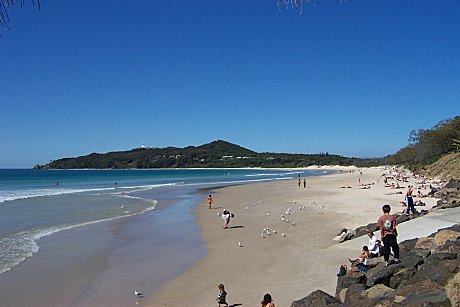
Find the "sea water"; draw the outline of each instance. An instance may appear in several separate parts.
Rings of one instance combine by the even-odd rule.
[[[291,179],[300,176],[323,175],[321,171],[302,171],[247,169],[192,169],[132,170],[32,170],[0,169],[0,274],[9,271],[26,259],[39,251],[38,239],[63,230],[144,213],[155,209],[158,198],[179,198],[203,188],[263,181]]]

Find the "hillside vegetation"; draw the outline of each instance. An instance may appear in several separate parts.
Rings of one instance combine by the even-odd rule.
[[[222,140],[218,140],[201,146],[191,146],[183,148],[170,147],[162,148],[140,148],[127,151],[113,152],[102,154],[95,153],[75,158],[66,158],[53,161],[46,165],[37,165],[34,169],[121,169],[144,168],[225,168],[252,167],[283,167],[290,168],[314,165],[348,165],[371,166],[382,164],[383,159],[370,159],[350,158],[326,153],[314,154],[261,153],[256,152]]]
[[[441,158],[434,163],[423,168],[421,172],[426,175],[430,177],[438,177],[444,180],[449,180],[451,179],[460,180],[460,153],[451,153]]]
[[[448,154],[460,151],[460,116],[456,116],[455,118],[442,121],[430,129],[413,130],[410,134],[409,139],[409,145],[403,148],[393,155],[388,156],[388,163],[395,165],[403,165],[413,170],[419,170],[428,165],[432,164],[442,157]]]

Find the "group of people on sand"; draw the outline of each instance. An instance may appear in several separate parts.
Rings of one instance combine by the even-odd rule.
[[[226,209],[224,209],[221,216],[224,221],[224,225],[223,227],[224,229],[228,229],[229,227],[230,219],[233,218],[234,218],[234,214],[229,211]],[[212,207],[213,199],[211,194],[209,194],[208,197],[207,202],[208,200],[208,208],[211,209],[212,209]]]
[[[357,262],[356,269],[351,270],[367,271],[369,268],[367,264],[369,259],[384,256],[385,266],[389,265],[390,248],[392,250],[394,257],[394,263],[400,263],[399,256],[399,246],[397,242],[397,222],[395,217],[390,214],[391,209],[390,205],[383,205],[382,210],[383,214],[377,222],[377,225],[380,229],[381,241],[377,239],[372,231],[368,231],[369,243],[367,246],[363,246],[360,256],[356,258],[348,258],[351,263]]]
[[[218,303],[218,307],[227,306],[229,306],[226,299],[227,295],[227,293],[223,284],[219,284],[218,287],[219,292],[217,297],[216,300]],[[260,306],[263,307],[275,307],[275,305],[271,296],[268,292],[267,294],[264,295],[264,296]]]

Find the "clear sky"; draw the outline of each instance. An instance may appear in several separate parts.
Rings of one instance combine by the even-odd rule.
[[[119,1],[45,1],[40,12],[27,0],[25,9],[17,6],[11,11],[10,31],[0,28],[0,168],[27,168],[59,158],[135,148],[143,144],[154,147],[199,145],[218,139],[226,140],[259,152],[317,153],[322,152],[361,157],[373,157],[391,154],[406,145],[410,130],[429,128],[441,120],[460,115],[460,1],[390,0],[313,1],[304,5],[303,13],[277,8],[275,0]]]

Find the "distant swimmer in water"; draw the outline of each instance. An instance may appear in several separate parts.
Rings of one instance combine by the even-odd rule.
[[[56,186],[60,185],[59,184],[59,182],[56,182]]]

